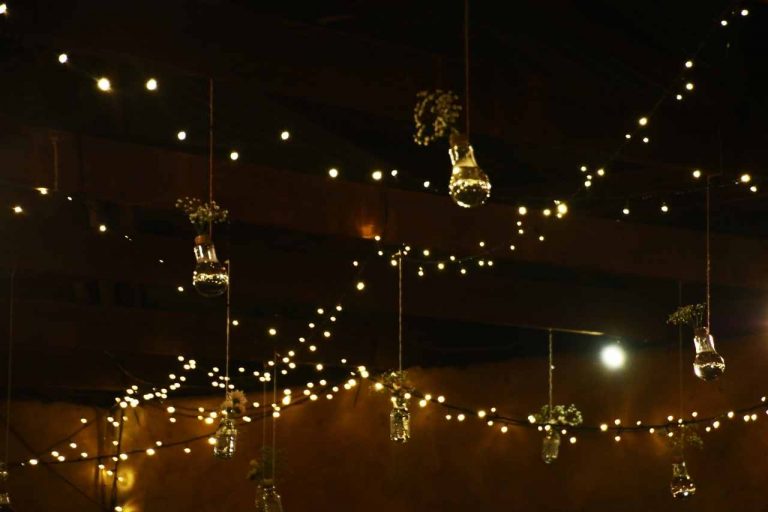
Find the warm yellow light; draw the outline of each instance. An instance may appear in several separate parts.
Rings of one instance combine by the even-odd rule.
[[[437,268],[440,270],[444,270],[445,268],[445,264],[443,262],[439,262],[441,263],[438,263]]]
[[[698,179],[702,176],[702,172],[698,169],[697,169],[692,172],[692,176],[696,179]]]
[[[39,461],[36,459],[30,459],[29,462],[30,465],[34,466],[38,465]]]
[[[647,144],[648,142],[649,144],[649,137],[643,137],[642,141]]]
[[[423,254],[425,257],[429,257],[430,255],[431,254],[429,249],[425,249],[423,250]]]
[[[98,229],[99,229],[100,232],[103,233],[107,231],[107,226],[105,224],[101,224]]]
[[[187,132],[182,130],[177,133],[177,138],[179,141],[183,141],[186,140],[187,136]]]
[[[606,424],[601,424],[600,426],[600,430],[604,432],[608,430],[608,425]]]
[[[240,155],[239,154],[237,151],[232,151],[229,156],[232,161],[236,161],[238,160]]]
[[[689,69],[693,67],[693,61],[691,60],[689,60],[685,62],[685,67]]]
[[[365,284],[363,281],[359,281],[358,283],[357,281],[356,288],[359,292],[360,291],[364,290],[365,286]]]
[[[465,415],[463,414],[459,414],[457,415],[457,419],[459,422],[463,422],[465,419]]]
[[[372,179],[376,181],[380,181],[383,177],[383,175],[382,171],[378,170],[374,170],[371,175]]]
[[[733,411],[729,411],[727,414],[728,418],[731,419],[734,417],[734,413]]]
[[[128,455],[125,453],[121,453],[119,456],[120,460],[124,461],[128,459]]]
[[[444,403],[445,401],[445,397],[441,395],[442,396],[438,396],[437,401],[440,403]]]
[[[758,187],[754,185],[753,184],[750,188],[750,191],[753,192],[753,193],[758,191]]]
[[[605,176],[605,169],[603,168],[601,168],[596,171],[597,175],[601,177]]]
[[[629,215],[630,213],[630,209],[627,207],[625,207],[622,211],[623,214],[625,215]]]
[[[540,242],[543,242],[545,239],[544,235],[540,235],[538,239],[539,239]]]
[[[580,167],[580,171],[582,172],[586,172],[588,169],[589,168],[585,165],[583,165]]]
[[[268,333],[270,336],[274,336],[277,335],[277,329],[273,327],[268,329]]]
[[[740,12],[741,16],[748,16],[749,14],[749,10],[747,9],[742,9]]]
[[[429,181],[425,181],[423,182],[423,186],[426,190],[427,189],[431,186],[431,182]]]
[[[486,412],[483,410],[479,410],[477,414],[479,418],[484,418],[486,416]]]
[[[330,168],[328,172],[329,177],[336,179],[339,175],[339,173],[338,169],[334,168]]]
[[[147,90],[152,91],[156,91],[158,87],[158,83],[156,79],[155,78],[151,78],[146,81],[145,86]]]
[[[545,217],[549,217],[551,214],[552,213],[550,209],[548,208],[547,208],[542,211],[544,212],[542,212]]]
[[[524,206],[520,206],[518,209],[518,214],[523,216],[527,214],[527,208]]]
[[[666,213],[669,211],[669,207],[665,204],[662,204],[661,208],[661,212]]]
[[[721,20],[720,24],[724,27],[728,25],[728,21],[726,20]]]
[[[741,175],[740,178],[741,183],[749,183],[751,180],[752,179],[750,174],[745,173]]]
[[[100,77],[102,78],[97,79],[97,85],[98,89],[104,92],[108,92],[111,91],[111,83],[109,79],[105,77]]]
[[[694,84],[691,82],[687,82],[685,86],[686,90],[691,91],[694,89]]]
[[[216,445],[217,442],[215,438],[213,437],[209,437],[208,440],[208,444],[211,445]]]
[[[8,8],[6,3],[0,3],[0,15],[6,15],[8,11]]]
[[[182,286],[178,286],[177,289],[178,292],[180,293],[184,292],[184,287]]]
[[[557,206],[557,212],[562,215],[564,215],[568,213],[568,207],[566,203],[560,202]]]
[[[285,130],[281,132],[280,136],[281,140],[286,141],[290,138],[290,132],[286,130]]]
[[[646,126],[648,123],[648,118],[646,117],[641,117],[640,119],[639,117],[638,124],[641,126]]]
[[[615,442],[617,442],[617,443],[621,441],[621,437],[620,435],[616,435],[614,438]]]
[[[156,452],[154,448],[149,448],[146,450],[146,454],[149,456],[153,456],[157,453]]]
[[[592,182],[588,180],[584,182],[585,189],[586,188],[590,188],[592,184]]]

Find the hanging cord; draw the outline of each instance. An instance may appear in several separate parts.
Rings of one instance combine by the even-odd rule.
[[[11,402],[12,396],[11,392],[12,384],[13,352],[13,346],[14,324],[13,326],[14,314],[15,286],[15,277],[16,269],[12,268],[10,275],[9,300],[9,321],[8,344],[7,379],[6,402],[5,427],[5,435],[4,446],[5,444],[4,459],[5,467],[8,467],[9,457],[10,426],[11,418]]]
[[[549,393],[548,398],[548,421],[552,421],[553,395],[553,372],[554,368],[553,363],[553,330],[549,328],[548,333],[548,389]]]
[[[272,480],[274,485],[276,474],[276,445],[277,440],[276,436],[277,420],[275,413],[275,407],[277,404],[277,363],[273,368],[273,400],[272,423]],[[273,354],[274,359],[277,360],[276,350]]]
[[[52,144],[53,156],[53,188],[54,192],[58,192],[59,188],[59,150],[58,141],[59,143],[58,135],[54,134],[50,138]]]
[[[465,80],[465,128],[467,140],[469,140],[470,134],[470,67],[469,44],[469,0],[465,0],[464,5],[464,34]]]
[[[683,348],[683,328],[680,323],[678,326],[678,391],[679,393],[678,414],[679,419],[683,417]],[[682,281],[678,280],[678,307],[682,306]],[[680,456],[684,457],[684,446],[685,442],[684,431],[681,429],[681,436],[682,436],[680,444]]]
[[[403,265],[404,263],[402,251],[398,252],[399,259],[398,264],[398,370],[400,375],[402,375],[403,369]]]
[[[208,185],[209,199],[209,207],[213,208],[213,184],[214,162],[214,109],[213,105],[214,101],[214,91],[213,78],[209,78],[209,174],[209,181]],[[213,222],[211,218],[209,221],[209,237],[212,238],[212,228]]]
[[[705,207],[706,211],[705,215],[706,219],[706,246],[705,250],[706,254],[706,323],[708,331],[711,333],[711,268],[710,241],[710,178],[708,175],[706,185],[706,193]]]
[[[228,283],[230,283],[227,287],[226,298],[226,330],[225,353],[225,401],[229,399],[230,395],[230,343],[231,323],[231,281],[230,277],[231,271],[231,260],[226,261]]]

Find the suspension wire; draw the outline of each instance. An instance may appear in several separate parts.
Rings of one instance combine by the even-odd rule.
[[[710,229],[710,178],[708,175],[706,185],[706,192],[705,207],[706,211],[705,215],[706,219],[706,246],[705,250],[706,254],[706,323],[708,331],[711,332],[711,278]]]
[[[228,284],[226,294],[226,330],[225,353],[225,400],[228,400],[230,395],[230,344],[231,322],[231,281],[230,277],[231,271],[231,260],[226,260],[227,274],[227,278]]]
[[[6,403],[5,426],[4,453],[4,463],[6,468],[8,466],[9,458],[10,430],[11,418],[12,380],[13,358],[14,324],[15,279],[16,270],[14,266],[10,273],[9,296],[9,320],[8,343],[7,378]]]
[[[679,410],[678,418],[683,418],[683,338],[683,328],[681,324],[678,324],[678,378],[679,404],[678,402]],[[682,304],[682,296],[683,284],[681,280],[678,280],[678,309]]]
[[[551,421],[552,417],[553,399],[553,372],[554,368],[553,361],[553,331],[550,327],[548,330],[548,403],[549,407],[548,412],[549,420]]]
[[[52,144],[53,156],[53,188],[54,192],[58,192],[59,188],[59,139],[57,134],[53,134],[50,138]]]
[[[399,258],[398,265],[398,366],[399,374],[402,374],[403,368],[403,266],[404,262],[402,252],[401,250],[398,254]]]
[[[466,136],[469,141],[470,133],[470,63],[469,40],[469,0],[465,0],[464,5],[464,46],[465,68],[465,126]]]
[[[273,400],[272,423],[272,479],[274,484],[276,473],[276,451],[277,441],[276,434],[277,424],[276,411],[275,407],[277,406],[277,363],[273,368]],[[273,356],[277,361],[277,354],[275,350]]]
[[[209,166],[208,179],[209,207],[212,208],[213,202],[213,185],[214,163],[214,86],[213,79],[212,76],[209,80]],[[212,238],[212,230],[213,220],[209,218],[209,237]]]

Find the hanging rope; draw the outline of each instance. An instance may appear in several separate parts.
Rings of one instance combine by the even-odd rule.
[[[683,328],[680,323],[678,326],[678,380],[679,402],[679,412],[678,417],[682,419],[683,413],[683,340]],[[682,281],[678,281],[678,308],[682,306]]]
[[[227,286],[226,297],[226,329],[225,352],[225,401],[229,399],[230,393],[230,344],[231,322],[231,284]],[[231,283],[230,277],[231,271],[231,260],[226,260],[227,274],[227,282]]]
[[[12,378],[13,359],[14,313],[15,287],[15,268],[13,268],[10,274],[9,297],[9,320],[8,343],[7,378],[6,403],[5,424],[4,457],[4,461],[6,468],[8,466],[9,458],[10,427],[11,420]]]
[[[50,138],[52,144],[53,156],[53,188],[54,192],[58,192],[59,186],[59,147],[58,143],[59,141],[58,136],[54,134]]]
[[[706,246],[705,250],[706,254],[706,324],[709,331],[711,332],[711,266],[710,243],[710,177],[707,177],[706,188],[706,193],[705,207],[706,211],[705,215],[706,219]]]
[[[214,109],[213,105],[214,99],[214,91],[213,78],[209,78],[209,174],[209,181],[208,185],[209,199],[209,207],[212,208],[213,202],[213,183],[214,161]],[[209,237],[212,237],[212,228],[213,222],[209,219]]]
[[[465,74],[465,126],[466,136],[469,141],[470,134],[470,65],[469,42],[469,0],[465,0],[464,5],[465,9],[464,10],[464,40]]]
[[[277,405],[277,363],[273,368],[273,400],[272,423],[272,479],[274,484],[276,473],[276,435],[277,419],[275,413],[276,412],[275,408]],[[273,354],[274,360],[278,360],[276,350]]]
[[[553,330],[549,328],[548,333],[548,402],[548,420],[552,420],[553,396],[553,372],[554,368],[553,363]]]
[[[402,374],[403,368],[403,260],[402,250],[398,254],[398,370],[400,374]]]

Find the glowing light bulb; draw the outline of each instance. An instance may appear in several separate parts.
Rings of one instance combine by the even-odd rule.
[[[372,172],[371,176],[374,181],[378,181],[382,180],[383,176],[383,175],[382,171],[378,170],[376,170]]]
[[[182,130],[177,133],[177,138],[179,141],[183,141],[186,140],[187,136],[187,132]]]
[[[100,77],[102,78],[97,79],[97,85],[98,89],[104,92],[108,92],[111,91],[111,83],[109,79],[105,77]]]
[[[65,64],[68,62],[69,58],[68,59],[68,54],[64,53],[60,53],[58,57],[58,62],[61,64]]]
[[[156,79],[154,78],[150,78],[146,81],[145,85],[146,89],[150,91],[156,91],[158,88],[158,83]]]
[[[225,417],[221,421],[211,443],[214,447],[214,455],[220,459],[231,459],[234,455],[236,447],[236,442],[238,433],[233,420]]]
[[[720,25],[724,27],[728,25],[728,21],[724,19],[725,20],[721,20]]]
[[[563,202],[562,202],[557,205],[557,210],[558,214],[563,215],[567,214],[569,210],[567,204]]]
[[[740,176],[740,182],[745,184],[750,182],[751,180],[752,179],[750,174],[745,173]]]
[[[693,178],[697,179],[701,178],[702,174],[703,173],[699,170],[697,169],[692,172],[692,174]]]
[[[328,172],[329,177],[336,179],[339,175],[339,171],[335,168],[331,168]]]
[[[669,211],[669,207],[665,204],[662,204],[660,208],[661,212],[666,213]]]
[[[614,370],[622,368],[626,361],[626,356],[625,352],[621,346],[616,344],[605,345],[601,351],[600,356],[602,362],[608,369]]]
[[[527,208],[524,206],[520,206],[518,209],[518,214],[522,216],[525,216],[527,213]]]
[[[474,208],[482,205],[490,198],[491,186],[489,178],[479,167],[475,159],[473,148],[465,137],[454,137],[449,153],[453,167],[449,183],[449,193],[454,203],[463,208]]]
[[[239,154],[237,151],[232,151],[229,156],[232,161],[236,161],[238,160],[240,155]]]
[[[689,69],[693,67],[693,65],[694,65],[692,60],[689,60],[685,62],[685,67]]]
[[[748,16],[749,14],[749,10],[747,9],[742,9],[740,13],[742,17],[743,16]]]
[[[12,211],[16,214],[20,214],[23,213],[23,209],[21,206],[17,205],[16,205],[12,207]]]
[[[625,215],[629,215],[630,213],[630,209],[628,207],[624,207],[626,208],[623,208],[622,213]]]
[[[423,186],[425,189],[429,189],[430,185],[431,187],[431,182],[427,180],[423,182]]]
[[[356,289],[359,291],[361,291],[365,289],[365,284],[363,281],[359,281],[356,285]]]
[[[750,191],[754,193],[758,191],[758,187],[754,185],[753,185],[750,187]]]
[[[104,224],[100,224],[98,228],[99,232],[103,233],[107,231],[107,226]]]
[[[0,3],[0,15],[6,15],[8,12],[8,8],[6,3]]]
[[[285,130],[281,132],[280,137],[282,141],[287,141],[290,137],[291,135],[289,131]]]
[[[715,349],[713,337],[707,327],[701,327],[694,330],[694,342],[696,353],[693,366],[696,376],[705,381],[714,380],[724,373],[725,369],[725,362],[722,356],[717,353]]]
[[[398,170],[394,169],[392,171],[391,169],[390,175],[394,178],[398,176]]]
[[[639,117],[638,124],[641,126],[646,126],[648,123],[648,118],[646,117],[641,117],[640,119]]]
[[[686,90],[691,91],[694,89],[694,84],[691,82],[687,82],[685,86]]]

